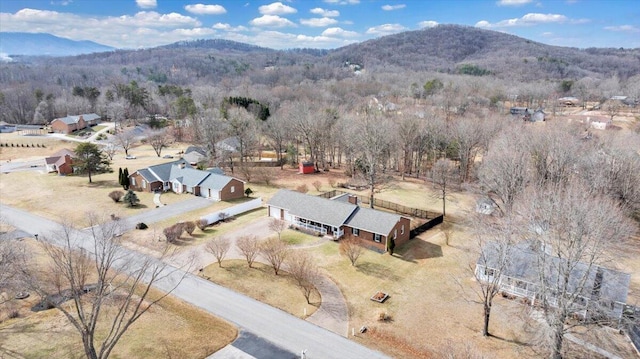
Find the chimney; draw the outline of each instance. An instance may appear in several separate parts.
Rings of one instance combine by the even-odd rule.
[[[355,205],[358,205],[358,200],[357,196],[353,195],[348,195],[348,202]]]

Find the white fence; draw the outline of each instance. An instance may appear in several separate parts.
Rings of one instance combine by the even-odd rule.
[[[218,211],[211,213],[200,218],[206,220],[208,224],[217,223],[221,218],[221,214],[223,213],[227,216],[234,216],[259,208],[262,206],[262,202],[261,198],[257,198],[250,201],[246,202]]]

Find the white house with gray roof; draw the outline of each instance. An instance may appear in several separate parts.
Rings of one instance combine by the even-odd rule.
[[[563,292],[551,286],[541,291],[548,284],[559,283],[558,286],[562,286],[564,274],[559,272],[559,268],[566,269],[566,259],[557,257],[544,253],[540,253],[534,241],[528,240],[502,248],[498,242],[489,242],[483,247],[482,254],[477,261],[475,270],[476,278],[481,281],[498,284],[501,292],[517,297],[527,298],[532,305],[543,299],[544,294],[547,303],[552,306],[556,305],[557,299],[553,294]],[[566,294],[573,298],[575,314],[585,317],[589,315],[589,312],[614,318],[621,318],[626,301],[630,282],[630,274],[594,265],[579,262],[571,268],[568,277]],[[541,256],[545,257],[546,266],[542,269],[539,265]],[[500,263],[500,257],[506,255],[507,260],[506,265]],[[543,271],[545,277],[542,282],[540,275]]]
[[[227,200],[241,198],[244,196],[244,182],[236,178],[223,175],[216,169],[209,171],[200,170],[193,168],[184,158],[179,160],[153,166],[138,170],[129,176],[130,180],[130,188],[134,190],[147,192],[166,191],[171,191],[175,193],[189,193],[214,200]]]
[[[393,239],[396,245],[401,245],[410,239],[410,219],[400,215],[374,209],[361,207],[357,203],[357,197],[345,194],[329,199],[323,198],[283,189],[278,191],[267,203],[269,216],[284,220],[295,227],[323,235],[331,235],[335,240],[347,235],[361,238],[367,246],[383,252],[387,250],[390,240]]]

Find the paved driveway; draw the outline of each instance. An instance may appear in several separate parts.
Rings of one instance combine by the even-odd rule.
[[[298,358],[302,350],[306,350],[306,359],[325,358],[387,358],[384,354],[370,349],[339,335],[248,297],[217,285],[197,276],[172,267],[173,271],[167,278],[155,283],[160,290],[170,290],[179,280],[183,278],[172,294],[176,297],[203,309],[212,314],[232,322],[248,333],[282,350],[282,358]],[[32,233],[48,234],[60,227],[58,223],[0,203],[0,212],[5,220],[17,228]],[[129,261],[138,261],[148,257],[144,254],[121,248]],[[89,246],[91,240],[79,242]]]

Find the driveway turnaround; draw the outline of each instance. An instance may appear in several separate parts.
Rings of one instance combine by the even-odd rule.
[[[257,348],[252,348],[242,341],[233,347],[249,355],[243,357],[263,357],[260,347],[278,350],[282,358],[299,358],[304,349],[306,359],[329,358],[388,358],[384,354],[370,349],[346,338],[288,314],[280,310],[181,270],[172,268],[173,272],[166,278],[156,283],[156,287],[167,291],[183,278],[172,294],[176,297],[203,309],[212,314],[234,323],[244,332],[248,339],[238,338],[249,343],[257,343]],[[43,236],[59,228],[59,224],[55,222],[12,207],[0,204],[0,212],[5,220],[17,228],[27,232]],[[146,258],[145,254],[122,248],[123,251],[141,258]]]

